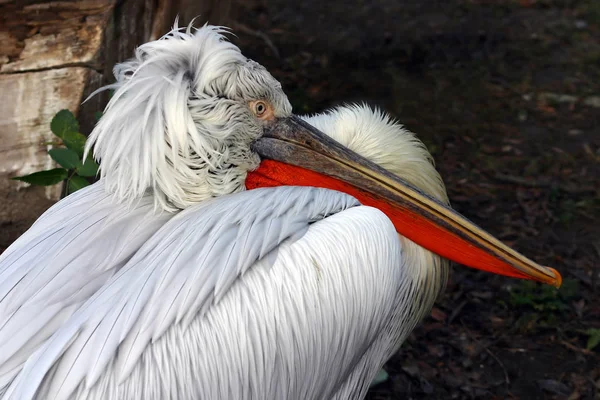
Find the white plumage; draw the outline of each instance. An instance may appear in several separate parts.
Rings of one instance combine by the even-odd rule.
[[[423,278],[437,260],[409,241],[399,239],[388,219],[376,209],[359,206],[352,197],[325,189],[295,188],[259,189],[203,202],[174,215],[152,213],[150,198],[145,198],[134,212],[111,202],[100,182],[73,195],[49,210],[2,258],[2,283],[18,282],[3,300],[3,335],[2,348],[3,383],[19,374],[4,396],[8,399],[45,398],[119,399],[350,398],[364,393],[381,364],[398,346],[432,304],[420,289],[428,283]],[[87,253],[83,248],[104,249],[106,254]],[[74,218],[64,218],[68,210],[81,210]],[[31,346],[42,343],[41,349],[33,355]],[[56,246],[60,239],[69,241],[69,246]],[[28,257],[28,270],[19,262]],[[129,242],[139,236],[150,239]],[[120,260],[131,258],[124,266]]]
[[[430,308],[447,279],[447,262],[398,234],[385,214],[340,192],[306,187],[280,187],[242,192],[247,172],[257,167],[260,160],[251,148],[252,141],[261,135],[263,122],[254,117],[246,102],[257,98],[269,100],[276,117],[290,116],[291,108],[280,86],[264,68],[242,56],[237,48],[223,39],[219,28],[205,26],[197,31],[173,29],[164,39],[141,46],[135,59],[115,67],[116,92],[89,141],[102,165],[101,181],[58,202],[0,257],[0,395],[2,399],[361,399],[376,373]],[[304,119],[352,150],[377,163],[446,204],[445,189],[424,146],[413,135],[381,113],[364,106],[345,107]]]
[[[446,204],[449,202],[442,179],[435,169],[433,158],[424,145],[413,133],[405,129],[386,114],[377,109],[372,109],[366,105],[351,105],[334,109],[313,116],[301,117],[307,122],[349,149],[361,155],[400,177],[431,196]]]

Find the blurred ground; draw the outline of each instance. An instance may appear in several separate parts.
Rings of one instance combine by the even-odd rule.
[[[316,112],[339,103],[364,100],[386,109],[422,139],[434,155],[455,208],[531,258],[562,271],[564,287],[557,290],[455,267],[449,286],[432,314],[386,366],[391,380],[371,390],[368,399],[439,398],[600,399],[600,344],[593,350],[586,348],[600,338],[600,227],[600,2],[558,0],[484,1],[356,1],[352,7],[343,1],[295,1],[249,1],[232,7],[236,40],[245,54],[266,66],[282,83],[298,113]]]

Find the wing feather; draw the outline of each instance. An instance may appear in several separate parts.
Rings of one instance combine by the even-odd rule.
[[[143,244],[125,265],[120,268],[83,304],[62,325],[25,364],[19,378],[8,388],[6,399],[33,399],[46,377],[44,399],[67,399],[82,384],[85,391],[93,386],[111,361],[115,361],[119,381],[124,380],[135,366],[144,350],[151,342],[155,342],[180,319],[184,324],[202,315],[223,296],[240,276],[258,260],[268,255],[284,240],[306,231],[310,223],[359,204],[355,199],[342,193],[322,189],[287,187],[283,188],[253,190],[207,201],[182,211],[167,222]],[[238,240],[251,236],[250,240]]]
[[[106,283],[132,256],[140,247],[171,215],[167,213],[155,214],[151,198],[142,199],[133,207],[115,204],[113,198],[105,191],[103,183],[99,182],[69,196],[52,207],[35,222],[32,227],[0,256],[0,394],[5,390],[8,383],[13,379],[27,359],[62,325],[68,320],[81,304]]]

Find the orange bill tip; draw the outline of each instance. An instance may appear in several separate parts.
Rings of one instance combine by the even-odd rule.
[[[557,287],[555,288],[560,288],[562,284],[562,277],[560,273],[555,269],[551,267],[544,267],[551,271],[554,275],[554,279],[551,279],[544,283],[549,283],[547,284]]]

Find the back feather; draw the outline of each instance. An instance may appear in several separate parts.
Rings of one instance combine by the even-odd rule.
[[[272,189],[258,189],[208,201],[189,208],[176,215],[148,240],[125,266],[109,278],[95,294],[73,313],[28,361],[6,393],[6,399],[33,399],[45,378],[50,379],[44,385],[45,399],[68,399],[82,383],[88,390],[95,383],[115,356],[118,380],[125,380],[150,342],[156,341],[175,324],[186,326],[220,300],[239,277],[258,260],[263,259],[283,241],[300,237],[310,223],[359,204],[354,198],[338,192],[313,188],[283,187]]]
[[[25,362],[87,299],[107,282],[131,257],[172,215],[168,213],[156,214],[150,198],[142,198],[133,209],[116,203],[104,189],[104,185],[101,181],[69,196],[52,207],[37,220],[31,228],[8,248],[0,257],[0,396],[20,370]]]

